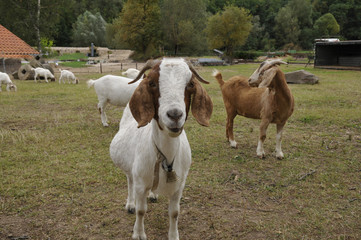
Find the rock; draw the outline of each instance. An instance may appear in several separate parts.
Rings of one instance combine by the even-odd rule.
[[[313,74],[308,72],[304,70],[299,70],[293,72],[285,73],[285,75],[287,83],[300,84],[314,84],[318,83],[318,77]]]

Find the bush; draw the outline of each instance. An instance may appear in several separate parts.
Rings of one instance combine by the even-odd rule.
[[[243,59],[254,60],[263,55],[265,54],[261,52],[249,51],[238,51],[237,53],[236,51],[234,57],[239,59]]]

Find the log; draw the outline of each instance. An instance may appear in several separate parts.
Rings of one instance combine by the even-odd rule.
[[[29,64],[24,64],[26,65],[23,65],[19,68],[18,73],[18,78],[21,80],[34,80],[34,77],[35,73],[32,69],[31,71],[32,66]]]

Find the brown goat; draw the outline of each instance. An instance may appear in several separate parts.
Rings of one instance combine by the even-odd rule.
[[[265,157],[263,145],[266,135],[267,128],[270,123],[274,123],[277,125],[276,146],[276,157],[280,159],[284,157],[281,147],[282,133],[284,125],[293,112],[294,108],[294,99],[292,94],[287,85],[284,74],[278,66],[286,63],[279,60],[264,61],[257,70],[253,73],[249,79],[241,76],[235,76],[231,78],[226,82],[223,81],[221,73],[215,71],[213,75],[217,80],[220,86],[227,115],[226,136],[232,147],[236,148],[238,143],[234,140],[233,129],[233,123],[234,119],[238,114],[248,118],[261,119],[260,129],[260,133],[257,150],[257,156],[261,158]],[[252,86],[259,86],[257,88]]]

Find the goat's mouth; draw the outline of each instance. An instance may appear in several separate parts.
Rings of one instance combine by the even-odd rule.
[[[179,127],[181,128],[167,128],[169,131],[169,136],[174,137],[176,137],[180,135],[183,130],[183,127]]]

